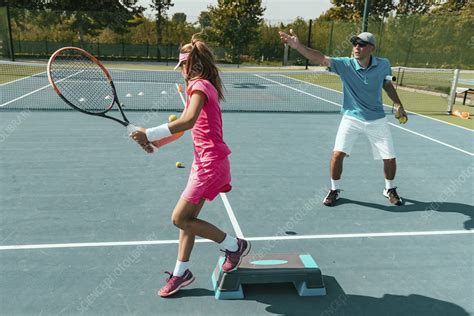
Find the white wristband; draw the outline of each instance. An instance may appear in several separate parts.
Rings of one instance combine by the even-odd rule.
[[[172,135],[169,129],[168,124],[169,123],[166,123],[159,126],[151,128],[146,129],[146,134],[148,141],[152,142],[163,138]]]

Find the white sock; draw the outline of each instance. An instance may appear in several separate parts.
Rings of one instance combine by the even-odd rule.
[[[387,190],[393,188],[394,186],[393,184],[394,180],[389,180],[385,179],[385,189]]]
[[[220,244],[223,248],[232,252],[234,252],[238,250],[238,248],[237,239],[234,237],[228,234],[227,233],[225,238]]]
[[[341,180],[337,180],[331,179],[331,190],[338,190],[339,188],[339,181]]]
[[[182,261],[177,260],[176,263],[173,273],[173,276],[177,276],[179,277],[183,276],[184,272],[189,268],[189,261],[184,262]]]

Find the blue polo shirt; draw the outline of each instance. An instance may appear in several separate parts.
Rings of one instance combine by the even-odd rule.
[[[386,59],[373,56],[371,62],[368,68],[362,68],[356,59],[347,57],[341,57],[331,58],[331,66],[330,71],[339,75],[343,83],[343,105],[341,111],[344,115],[347,115],[363,121],[371,121],[385,117],[382,98],[382,89],[385,82],[385,77],[392,74],[390,62]]]

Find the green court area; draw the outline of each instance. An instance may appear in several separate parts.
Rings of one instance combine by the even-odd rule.
[[[21,66],[21,65],[8,64],[8,66],[0,63],[0,84],[2,84],[29,77],[46,71],[46,65],[44,69],[36,67],[30,67],[26,65]]]
[[[457,100],[452,110],[470,113],[471,119],[464,120],[452,115],[447,115],[448,103],[448,96],[446,93],[450,89],[453,76],[452,72],[427,73],[406,71],[404,79],[398,78],[395,84],[399,95],[405,107],[408,111],[413,112],[474,130],[474,122],[472,118],[474,115],[474,105],[462,105],[462,101]],[[301,80],[320,86],[336,90],[342,92],[342,83],[338,77],[331,74],[321,74],[309,77],[303,74],[289,74],[288,76],[296,79]],[[465,80],[458,86],[474,87],[474,74],[471,72],[461,72],[460,79]],[[383,97],[383,103],[391,106],[392,102],[384,92]],[[397,77],[397,73],[392,73]]]

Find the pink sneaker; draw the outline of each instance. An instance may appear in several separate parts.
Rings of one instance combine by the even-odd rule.
[[[222,270],[226,273],[231,272],[237,270],[237,269],[241,262],[243,258],[244,257],[250,252],[251,246],[250,242],[246,241],[247,240],[237,238],[238,250],[234,252],[232,252],[228,250],[224,250],[225,254],[225,261],[222,266]]]
[[[173,276],[173,274],[169,272],[165,272],[170,275],[169,276],[167,280],[167,284],[159,290],[158,295],[162,297],[166,297],[171,295],[177,292],[182,288],[187,286],[193,282],[195,278],[188,268],[183,275],[184,276],[179,277],[177,276]]]

